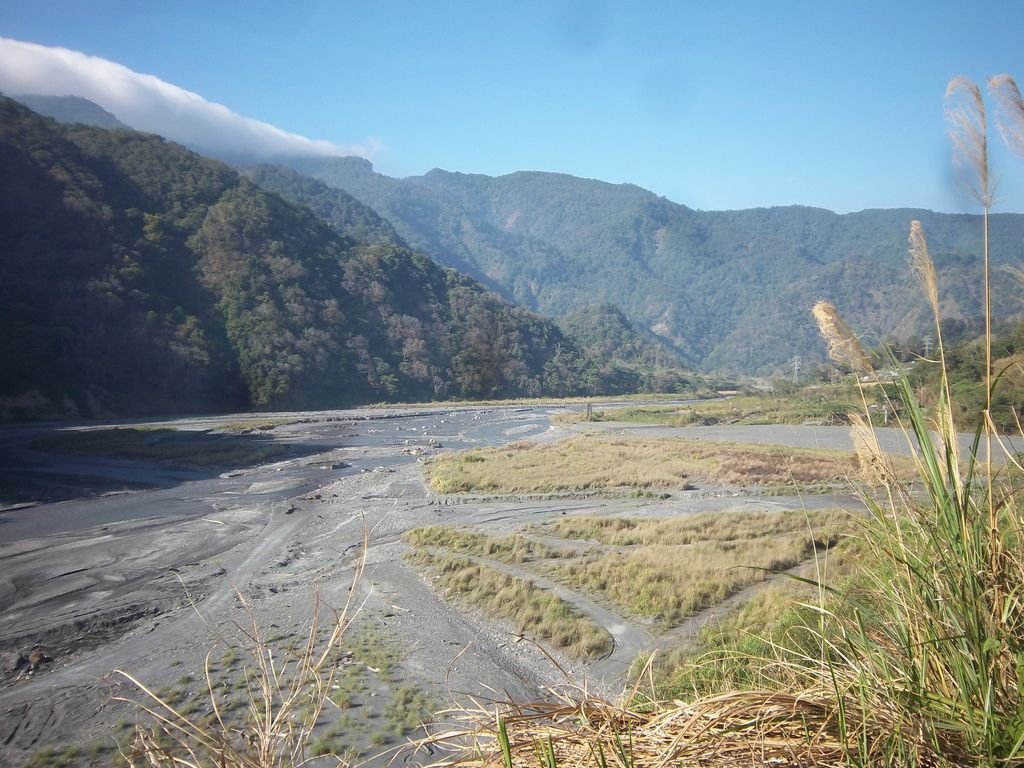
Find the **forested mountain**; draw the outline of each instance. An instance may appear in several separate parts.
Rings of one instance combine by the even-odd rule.
[[[605,303],[585,307],[558,320],[559,327],[584,352],[600,364],[600,379],[607,389],[628,392],[677,392],[700,389],[704,384],[687,371],[687,367],[681,356],[662,339],[646,329],[636,327],[616,305]]]
[[[260,164],[242,169],[242,173],[263,188],[292,202],[306,207],[340,233],[362,242],[371,243],[386,243],[402,246],[406,246],[391,224],[372,209],[343,190],[329,186],[321,181],[283,166],[270,164]]]
[[[646,329],[635,327],[618,306],[606,303],[587,306],[558,320],[559,327],[583,349],[597,359],[619,364],[649,368],[683,368],[684,363],[680,355],[662,339]]]
[[[329,407],[378,400],[574,393],[600,388],[597,366],[550,322],[506,302],[474,282],[396,244],[385,222],[335,199],[336,227],[358,233],[378,232],[377,243],[364,243],[338,232],[307,209],[268,192],[225,165],[149,134],[56,123],[9,99],[0,99],[0,317],[4,333],[0,343],[0,416],[11,417],[178,412],[216,409]]]
[[[291,165],[355,196],[389,220],[410,247],[474,276],[524,306],[558,317],[600,301],[619,305],[629,318],[668,340],[691,363],[710,370],[761,372],[776,370],[798,354],[806,360],[824,359],[824,351],[808,309],[821,297],[834,302],[853,327],[874,337],[927,330],[928,314],[907,265],[906,246],[910,221],[922,220],[938,271],[947,316],[973,317],[980,310],[980,216],[938,214],[922,210],[870,210],[845,215],[799,206],[718,212],[690,210],[633,185],[617,185],[552,173],[521,172],[495,178],[434,170],[421,177],[395,179],[376,173],[368,161],[357,158],[295,160]],[[992,220],[993,259],[997,263],[1019,264],[1024,256],[1024,215],[995,215]],[[1021,312],[1011,287],[997,280],[996,307],[999,312]]]

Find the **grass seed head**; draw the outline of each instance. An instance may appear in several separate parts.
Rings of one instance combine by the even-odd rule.
[[[1009,147],[1019,154],[1024,154],[1024,99],[1013,77],[1004,74],[992,77],[988,82],[988,90],[995,98],[997,105],[997,124],[1001,135]]]
[[[956,75],[949,83],[946,93],[946,116],[950,127],[949,132],[953,148],[954,163],[964,175],[964,180],[973,195],[983,207],[988,208],[992,205],[992,193],[989,170],[987,142],[987,120],[985,104],[978,86],[968,78]]]
[[[934,264],[930,257],[924,232],[920,221],[914,220],[911,224],[909,239],[909,251],[912,268],[919,279],[925,292],[934,315],[939,316],[939,303],[937,282]]]
[[[873,371],[873,367],[859,340],[831,303],[819,300],[814,306],[812,311],[821,333],[827,343],[829,356],[837,363],[847,366],[854,371],[867,373]]]

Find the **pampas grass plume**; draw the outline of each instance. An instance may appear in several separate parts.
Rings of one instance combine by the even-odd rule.
[[[1014,79],[1008,75],[1003,74],[992,77],[988,82],[989,91],[995,99],[997,104],[997,124],[1001,135],[1009,147],[1019,154],[1024,154],[1024,99]]]
[[[939,301],[936,274],[933,262],[930,257],[924,232],[920,221],[914,220],[911,224],[909,239],[910,246],[909,251],[911,263],[914,272],[921,282],[934,315],[939,318]]]
[[[949,82],[946,93],[946,115],[950,128],[949,132],[953,148],[954,164],[961,169],[965,176],[965,181],[975,198],[986,208],[991,207],[992,199],[988,160],[986,108],[979,88],[974,82],[964,76],[956,76]]]
[[[873,367],[859,340],[831,303],[824,301],[819,301],[813,306],[812,313],[827,344],[829,357],[835,362],[848,367],[854,371],[867,373],[873,371]]]

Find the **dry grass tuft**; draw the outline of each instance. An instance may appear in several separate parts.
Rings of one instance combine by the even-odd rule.
[[[426,467],[430,486],[439,493],[479,492],[490,493],[536,493],[614,489],[618,488],[686,490],[692,486],[688,478],[697,477],[710,481],[746,486],[759,486],[774,490],[799,486],[801,491],[820,490],[821,485],[845,485],[859,473],[855,456],[848,452],[758,446],[699,440],[581,437],[550,444],[519,443],[509,447],[466,451],[439,456]]]
[[[555,595],[540,588],[531,582],[502,572],[464,557],[437,554],[420,549],[411,555],[412,562],[431,573],[436,585],[489,614],[513,622],[520,631],[546,643],[573,658],[599,658],[611,652],[613,643],[610,634],[592,620]]]
[[[611,546],[659,545],[684,545],[713,541],[721,542],[746,540],[791,533],[805,533],[809,530],[831,532],[845,526],[850,516],[844,512],[764,511],[728,510],[719,512],[702,513],[670,518],[632,518],[613,516],[576,516],[563,518],[537,527],[544,532],[564,539],[593,541]]]
[[[874,430],[860,414],[851,415],[851,435],[861,472],[862,479],[871,486],[884,487],[891,485],[895,487],[900,486],[901,480],[894,463],[893,458],[881,450]]]
[[[989,169],[987,118],[984,100],[978,86],[968,78],[958,75],[949,82],[946,93],[946,115],[950,128],[949,133],[953,145],[954,163],[964,175],[965,183],[982,206],[987,209],[992,206],[992,188]]]
[[[911,266],[914,272],[918,277],[934,314],[938,315],[939,311],[938,285],[933,261],[930,257],[924,232],[920,221],[914,220],[911,224],[909,239],[910,246],[909,251]]]
[[[788,570],[819,552],[823,552],[835,542],[829,538],[816,539],[806,532],[729,542],[709,541],[686,546],[648,545],[622,552],[606,552],[599,555],[590,555],[551,566],[550,571],[555,577],[572,585],[602,594],[627,613],[652,620],[666,627],[675,625],[699,610],[719,603],[742,587],[762,581],[768,572]]]
[[[439,547],[463,554],[485,557],[509,563],[521,563],[533,560],[572,556],[574,550],[561,550],[543,544],[520,534],[497,537],[464,528],[448,526],[426,526],[408,531],[404,536],[405,540],[417,548],[428,547]]]
[[[670,766],[762,766],[780,768],[791,766],[846,766],[852,746],[841,737],[840,715],[829,696],[752,691],[725,694],[690,703],[662,702],[639,709],[624,708],[583,694],[574,700],[563,696],[561,701],[506,705],[496,713],[492,708],[467,713],[465,726],[440,735],[433,743],[446,746],[461,754],[458,758],[433,764],[513,768],[607,766],[658,768]],[[467,739],[473,743],[472,751],[464,751]]]
[[[205,679],[209,717],[196,717],[197,699],[187,699],[182,703],[155,691],[127,672],[117,670],[141,695],[141,699],[117,698],[132,703],[151,718],[151,726],[137,725],[133,742],[121,755],[128,768],[190,768],[209,765],[221,768],[291,768],[308,763],[316,729],[341,666],[341,640],[359,612],[355,599],[365,563],[365,533],[363,555],[356,563],[346,605],[338,611],[324,607],[317,596],[305,639],[283,654],[275,653],[241,594],[237,595],[250,616],[248,626],[235,625],[235,629],[245,638],[242,667],[244,675],[239,699],[225,692],[213,675],[213,650],[206,656]],[[232,712],[239,705],[245,710],[241,724]],[[235,658],[233,645],[228,652]]]
[[[996,99],[998,108],[997,123],[1001,134],[1005,142],[1017,153],[1024,154],[1024,99],[1015,81],[1011,76],[1003,74],[990,78],[988,85],[989,91]]]

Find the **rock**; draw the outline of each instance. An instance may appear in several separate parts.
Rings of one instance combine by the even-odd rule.
[[[26,658],[28,672],[32,672],[36,670],[42,665],[53,661],[53,658],[48,655],[40,648],[33,648],[28,654]]]

